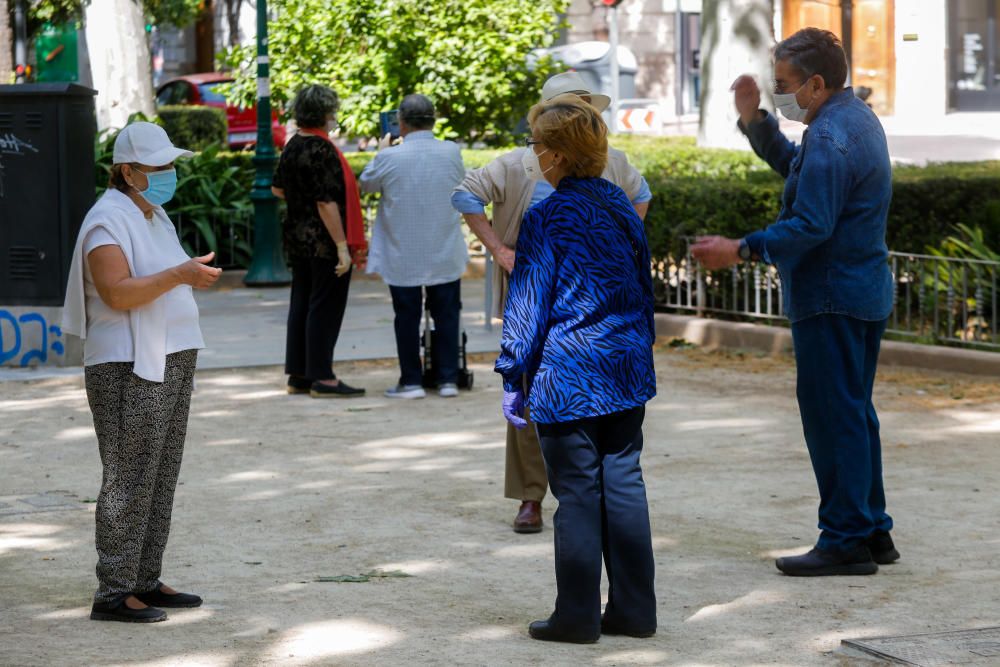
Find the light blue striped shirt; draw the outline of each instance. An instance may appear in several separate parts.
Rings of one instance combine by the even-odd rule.
[[[400,287],[444,284],[460,279],[469,258],[459,214],[450,204],[452,191],[463,181],[465,171],[459,147],[453,142],[435,139],[431,131],[417,131],[408,134],[402,144],[380,150],[360,175],[359,184],[363,191],[381,193],[370,245],[367,272],[380,274],[387,284]]]

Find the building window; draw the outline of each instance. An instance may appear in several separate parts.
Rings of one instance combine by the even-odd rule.
[[[954,109],[971,111],[1000,110],[1000,33],[998,29],[1000,14],[1000,0],[952,0],[949,4],[949,42],[951,85],[951,104]]]

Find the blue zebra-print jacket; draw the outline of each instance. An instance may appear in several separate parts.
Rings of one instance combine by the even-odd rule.
[[[494,369],[503,376],[505,389],[512,392],[527,379],[527,402],[533,420],[540,423],[563,422],[609,414],[642,405],[656,394],[652,347],[655,337],[650,255],[642,222],[623,190],[603,178],[565,178],[560,182],[555,192],[526,212],[516,247],[516,257],[507,295],[500,355]]]

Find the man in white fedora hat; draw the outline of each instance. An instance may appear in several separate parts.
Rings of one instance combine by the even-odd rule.
[[[495,261],[492,284],[496,318],[503,316],[509,276],[514,266],[514,250],[523,217],[528,208],[541,201],[555,190],[547,182],[534,180],[528,176],[521,162],[527,148],[521,147],[501,156],[482,168],[469,172],[452,195],[452,204],[463,216],[470,228],[492,255]],[[542,530],[541,503],[547,491],[547,480],[544,462],[535,430],[526,408],[524,418],[529,420],[529,427],[518,430],[509,425],[507,432],[505,479],[505,496],[522,502],[513,526],[516,533],[536,533]],[[645,217],[652,196],[646,180],[629,162],[624,152],[608,147],[608,163],[602,177],[621,187],[629,197],[640,217]],[[544,84],[541,97],[542,102],[567,94],[577,95],[601,112],[611,105],[610,97],[592,91],[579,73],[571,71],[552,76]],[[493,203],[493,219],[486,218],[485,207],[489,203]]]

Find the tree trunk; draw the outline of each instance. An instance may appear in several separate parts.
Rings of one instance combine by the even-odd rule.
[[[9,21],[10,13],[10,6],[7,0],[0,0],[0,84],[6,84],[10,82],[14,66],[12,53],[13,45],[13,35]]]
[[[139,112],[151,117],[154,113],[151,61],[142,6],[134,0],[92,0],[85,8],[85,26],[93,84],[98,91],[96,103],[99,130],[124,127],[130,115]]]
[[[225,0],[229,35],[229,44],[233,47],[240,47],[240,28],[239,24],[241,12],[242,0]]]
[[[765,103],[770,106],[770,91],[772,78],[771,51],[774,44],[773,27],[773,0],[704,0],[702,18],[701,61],[702,93],[698,142],[702,146],[746,149],[749,145],[736,127],[737,116],[730,87],[739,75],[746,73],[756,76]]]
[[[214,5],[212,0],[204,0],[202,11],[195,24],[196,48],[196,72],[215,72],[215,49],[214,40],[215,34],[214,11]]]

